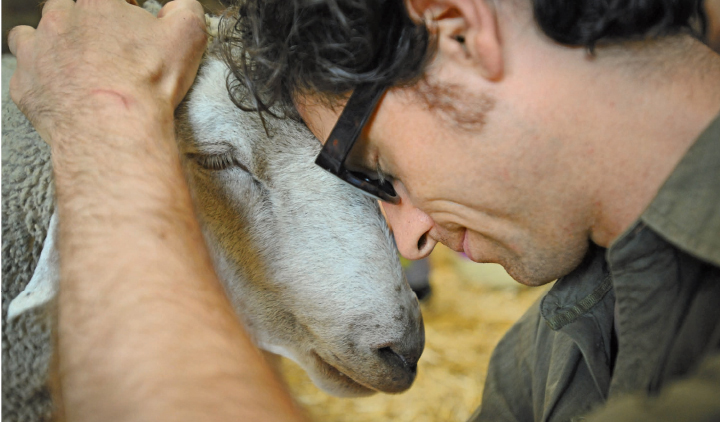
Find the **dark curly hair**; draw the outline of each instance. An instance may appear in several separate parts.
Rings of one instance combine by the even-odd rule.
[[[299,120],[293,101],[294,94],[302,93],[318,93],[332,106],[336,100],[343,98],[359,84],[368,82],[388,85],[399,85],[411,83],[420,76],[432,52],[429,34],[425,27],[412,21],[400,0],[240,0],[222,18],[220,28],[223,44],[223,56],[235,77],[228,79],[228,87],[235,104],[242,109],[264,112],[276,117],[289,117]]]
[[[434,52],[434,42],[426,27],[411,20],[401,0],[237,0],[222,19],[223,55],[235,78],[228,78],[228,87],[234,102],[242,109],[300,120],[292,99],[297,93],[317,93],[331,105],[362,83],[372,82],[392,86],[410,84],[419,79]],[[585,46],[591,51],[599,44],[636,40],[685,32],[698,35],[704,27],[702,0],[524,0],[532,2],[536,21],[545,34],[557,42],[571,46]]]
[[[705,31],[705,20],[703,12],[703,0],[533,0],[534,15],[536,21],[545,34],[559,43],[572,46],[586,46],[591,52],[596,45],[635,40],[687,33],[699,36]]]

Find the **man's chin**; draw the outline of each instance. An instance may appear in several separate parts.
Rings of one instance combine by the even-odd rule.
[[[539,271],[529,271],[526,267],[519,265],[507,265],[501,264],[509,275],[517,282],[525,286],[534,287],[545,285],[554,281],[562,275],[549,274]]]
[[[582,263],[583,259],[587,253],[587,249],[574,253],[565,253],[561,258],[552,260],[547,257],[540,257],[508,265],[501,263],[511,277],[521,284],[532,287],[545,285],[554,281],[572,272]]]

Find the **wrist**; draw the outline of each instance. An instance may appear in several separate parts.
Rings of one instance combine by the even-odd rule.
[[[54,124],[49,134],[56,174],[65,170],[81,170],[90,171],[94,166],[97,170],[120,160],[141,160],[149,158],[148,153],[159,149],[159,151],[175,150],[173,110],[169,103],[160,100],[150,95],[136,95],[117,89],[94,89],[83,98],[74,101],[70,100],[57,109],[67,111],[51,118]],[[80,166],[85,168],[74,168]]]
[[[174,110],[169,100],[164,99],[148,90],[144,91],[139,89],[126,89],[119,87],[105,86],[86,90],[82,95],[70,96],[63,101],[59,101],[56,110],[60,110],[57,114],[49,119],[55,123],[52,133],[51,145],[57,142],[70,142],[74,144],[83,140],[75,138],[86,134],[94,136],[111,135],[130,135],[133,131],[144,130],[143,126],[167,127],[172,126]]]
[[[127,207],[117,208],[117,204],[141,201],[148,205],[148,201],[168,202],[167,196],[182,190],[187,190],[180,165],[180,159],[174,135],[174,121],[171,107],[167,104],[157,106],[157,102],[139,97],[119,98],[116,94],[103,92],[96,95],[86,101],[85,107],[63,122],[54,132],[51,139],[53,167],[59,206],[70,206],[78,212],[107,212],[117,214]]]

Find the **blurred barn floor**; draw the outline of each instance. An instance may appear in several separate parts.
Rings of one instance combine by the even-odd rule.
[[[353,399],[331,397],[315,387],[304,372],[293,362],[282,358],[280,366],[291,391],[313,421],[342,422],[388,421],[399,422],[438,422],[465,421],[480,403],[488,362],[492,351],[504,333],[548,287],[530,288],[522,286],[511,280],[500,266],[491,264],[474,264],[439,244],[431,256],[431,283],[434,291],[428,302],[422,304],[426,335],[426,348],[419,362],[417,379],[409,391],[399,395],[376,394],[375,396]]]

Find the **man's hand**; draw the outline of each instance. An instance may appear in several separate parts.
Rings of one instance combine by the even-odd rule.
[[[192,84],[206,44],[205,21],[202,7],[196,0],[175,0],[164,6],[157,18],[144,10],[123,0],[48,0],[43,9],[43,15],[37,29],[26,26],[18,26],[9,33],[8,41],[11,52],[17,57],[17,69],[10,82],[10,95],[51,146],[56,133],[71,122],[84,116],[89,118],[101,108],[109,105],[112,109],[171,114]]]

